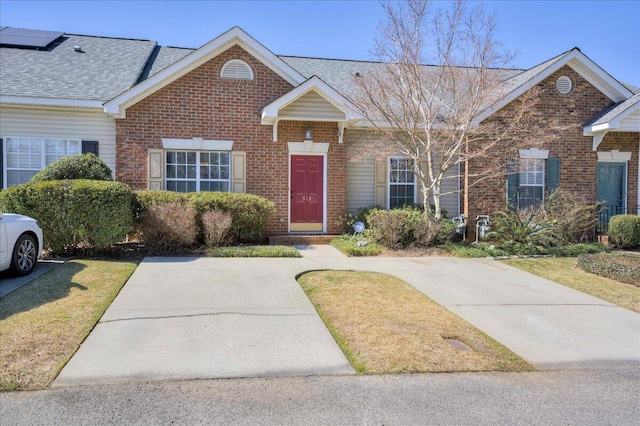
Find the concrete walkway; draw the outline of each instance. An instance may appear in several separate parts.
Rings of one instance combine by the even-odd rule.
[[[148,380],[327,374],[347,374],[353,371],[294,277],[304,271],[330,269],[378,271],[395,275],[480,329],[540,369],[640,367],[640,315],[595,298],[488,259],[475,260],[452,258],[348,258],[328,245],[319,250],[311,246],[301,248],[304,258],[298,259],[148,258],[143,261],[90,335],[54,382],[54,386]]]

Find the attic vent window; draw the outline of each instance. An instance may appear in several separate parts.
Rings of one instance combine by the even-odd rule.
[[[221,78],[225,79],[246,80],[254,80],[252,69],[245,61],[235,59],[229,61],[222,67],[221,74]]]
[[[561,94],[567,94],[571,91],[572,87],[572,82],[570,78],[566,76],[562,76],[557,79],[556,83],[556,87],[557,91]]]

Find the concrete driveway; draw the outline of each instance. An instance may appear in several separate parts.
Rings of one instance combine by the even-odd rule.
[[[305,271],[331,269],[376,271],[395,275],[477,327],[539,369],[565,369],[640,367],[640,315],[609,303],[488,259],[475,260],[452,258],[346,258],[330,246],[306,248],[303,259],[149,258],[143,261],[82,346],[56,379],[54,386],[148,380],[327,374],[350,374],[352,369],[295,279],[296,275]]]
[[[296,264],[300,259],[156,258],[145,258],[89,336],[55,381],[54,386],[147,380],[214,378],[324,374],[348,374],[354,372],[347,360],[295,279]]]

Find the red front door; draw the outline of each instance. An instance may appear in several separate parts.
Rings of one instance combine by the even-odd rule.
[[[291,158],[291,177],[290,188],[291,186],[290,230],[294,232],[319,232],[323,231],[323,196],[324,168],[322,156],[313,156],[293,155]]]

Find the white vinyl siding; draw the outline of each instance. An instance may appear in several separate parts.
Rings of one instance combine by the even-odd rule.
[[[346,119],[345,113],[314,91],[310,91],[283,108],[278,113],[278,118],[282,120],[312,120],[337,121]]]
[[[354,162],[348,160],[346,165],[347,179],[346,203],[348,212],[355,213],[358,208],[365,208],[375,205],[375,161],[370,158],[365,160]],[[460,215],[460,194],[456,192],[460,189],[459,180],[459,167],[453,167],[446,171],[441,189],[443,193],[452,193],[441,198],[442,208],[446,211],[449,218]],[[366,144],[376,140],[378,136],[375,131],[348,129],[345,134],[345,141],[348,145],[348,151],[351,152],[366,149]]]
[[[0,106],[0,137],[21,136],[37,138],[44,138],[74,140],[87,140],[99,142],[99,156],[115,174],[115,120],[109,119],[101,109],[97,110],[64,108],[17,106],[11,106],[4,104]]]
[[[356,162],[347,160],[346,167],[347,182],[346,195],[346,199],[347,211],[354,213],[360,208],[366,208],[375,205],[375,164],[374,159],[371,158]],[[356,151],[366,149],[366,144],[377,139],[376,133],[372,131],[361,131],[348,129],[346,132],[345,138],[348,145],[348,151]]]

